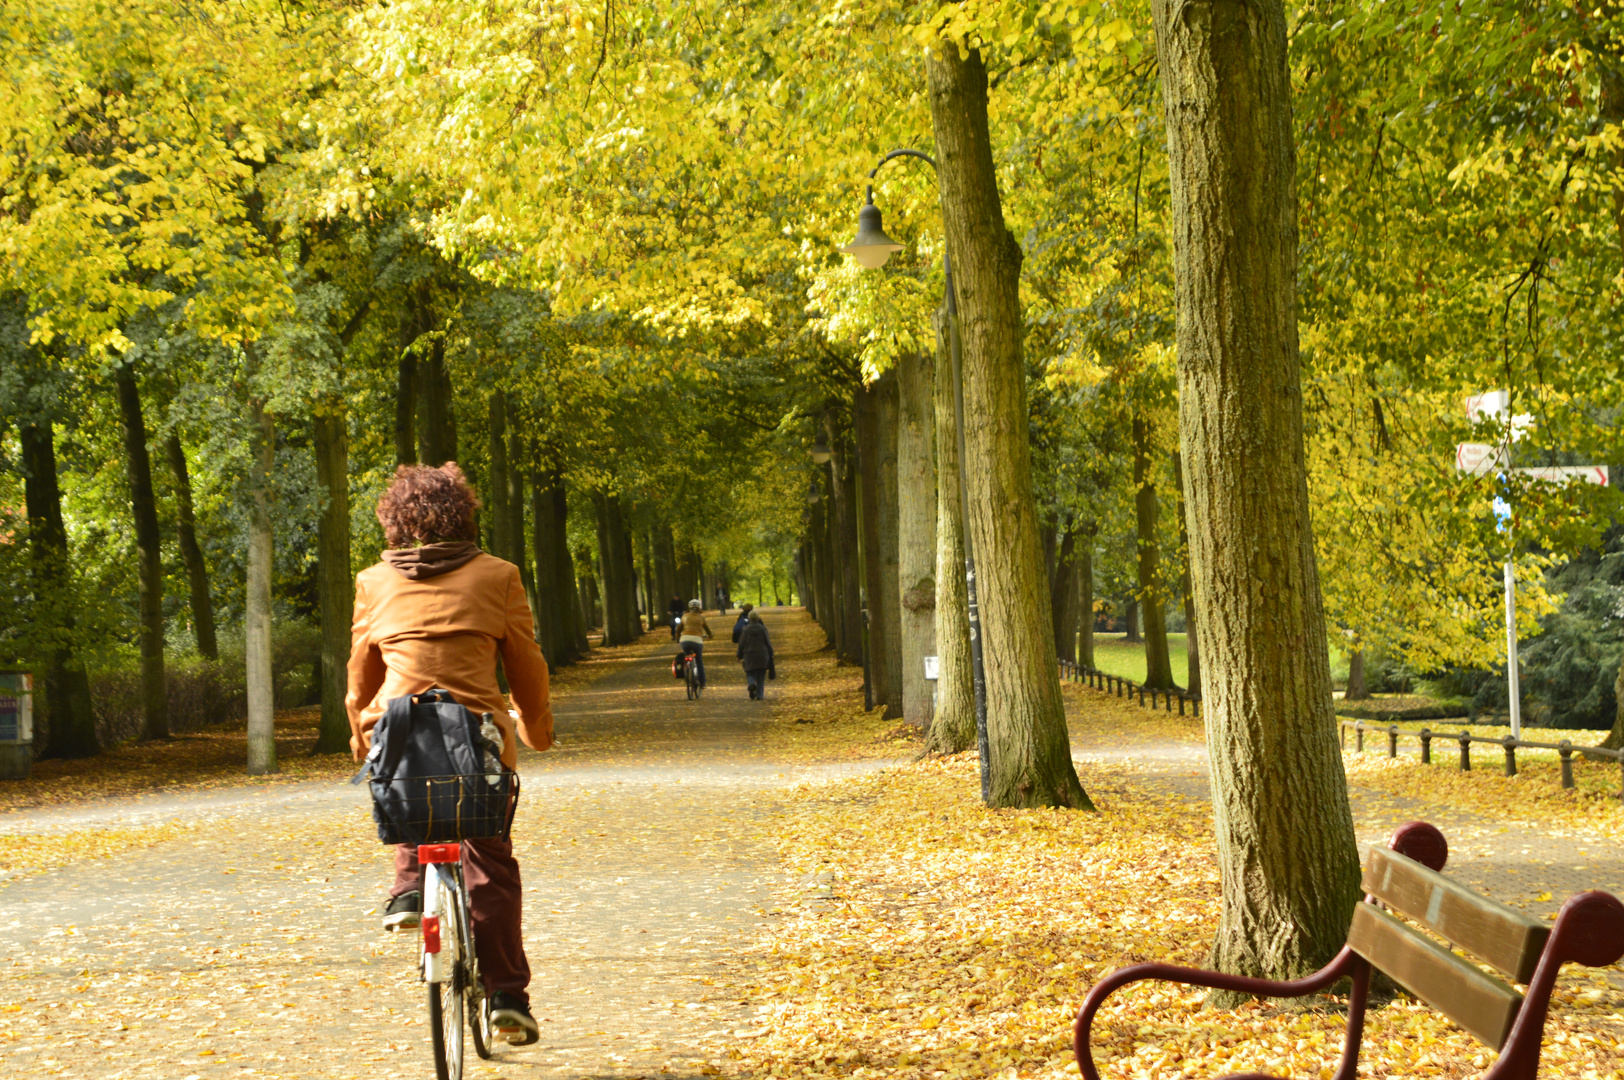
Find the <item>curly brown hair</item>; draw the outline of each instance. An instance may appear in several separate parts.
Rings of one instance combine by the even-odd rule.
[[[440,542],[478,540],[475,512],[482,504],[456,462],[448,462],[441,466],[399,465],[389,487],[378,502],[376,514],[390,549],[396,549]]]

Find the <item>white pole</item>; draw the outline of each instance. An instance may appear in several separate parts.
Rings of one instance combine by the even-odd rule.
[[[1514,563],[1508,560],[1504,567],[1506,624],[1508,655],[1508,678],[1510,721],[1513,738],[1521,738],[1520,698],[1517,637]]]

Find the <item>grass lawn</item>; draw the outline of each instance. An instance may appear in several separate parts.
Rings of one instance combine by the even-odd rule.
[[[1146,674],[1145,646],[1142,642],[1134,643],[1126,642],[1122,633],[1095,633],[1095,663],[1100,670],[1142,684]],[[1187,634],[1170,632],[1167,636],[1173,676],[1179,686],[1187,686]]]

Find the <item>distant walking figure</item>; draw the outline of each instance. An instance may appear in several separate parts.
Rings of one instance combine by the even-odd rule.
[[[752,610],[748,613],[746,625],[739,637],[737,653],[746,674],[748,694],[751,700],[764,699],[765,679],[775,676],[773,649],[767,629],[758,611]]]

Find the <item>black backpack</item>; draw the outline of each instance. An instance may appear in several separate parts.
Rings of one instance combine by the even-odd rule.
[[[481,717],[460,705],[444,689],[432,689],[424,693],[392,699],[373,730],[370,753],[351,783],[358,783],[369,771],[374,815],[381,843],[413,845],[490,838],[507,838],[518,793],[518,776],[500,764],[500,746],[481,736]]]

